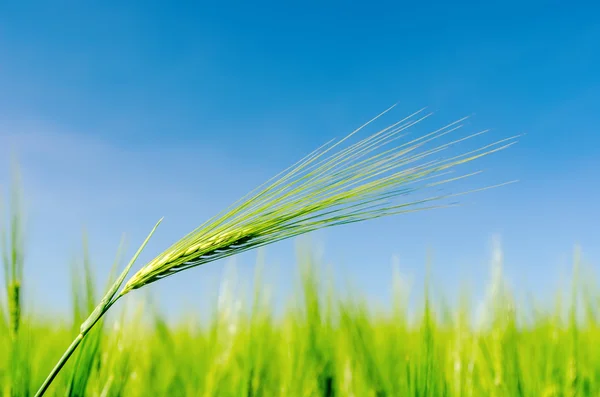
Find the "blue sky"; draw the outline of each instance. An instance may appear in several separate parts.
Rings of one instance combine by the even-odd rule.
[[[600,111],[600,27],[598,6],[574,7],[556,2],[504,2],[497,6],[475,3],[323,3],[310,2],[295,6],[280,2],[177,5],[173,2],[105,2],[94,5],[64,1],[0,5],[0,159],[0,186],[8,183],[10,151],[16,151],[22,167],[27,198],[29,228],[26,278],[34,305],[55,310],[69,307],[68,264],[80,252],[81,228],[86,227],[98,275],[106,274],[122,233],[127,233],[130,249],[141,240],[159,217],[166,219],[142,260],[150,257],[261,182],[331,138],[340,137],[394,103],[399,103],[389,122],[426,105],[437,112],[433,121],[438,125],[472,114],[472,129],[492,128],[492,139],[525,133],[518,146],[479,163],[487,172],[469,183],[470,188],[519,178],[521,183],[463,198],[461,208],[382,219],[317,233],[311,238],[325,261],[377,300],[387,298],[393,256],[398,256],[401,271],[419,284],[423,278],[427,249],[433,249],[433,278],[449,292],[466,276],[479,291],[488,276],[491,236],[499,234],[504,245],[507,274],[519,289],[542,293],[555,287],[568,270],[574,244],[580,244],[591,263],[600,258],[597,197],[600,192]],[[195,306],[223,272],[220,262],[173,277],[152,287],[169,308],[182,302]],[[293,282],[294,242],[284,242],[266,249],[267,263],[283,291]],[[244,276],[256,259],[254,253],[236,260]]]

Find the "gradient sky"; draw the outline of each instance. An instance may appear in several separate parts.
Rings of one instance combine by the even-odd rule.
[[[582,244],[585,257],[594,265],[600,257],[599,240],[600,146],[600,6],[575,7],[562,2],[503,2],[497,6],[475,3],[335,3],[307,2],[294,6],[278,2],[187,4],[172,2],[114,2],[90,3],[62,2],[14,2],[0,6],[0,186],[9,182],[9,152],[16,152],[23,171],[28,213],[28,248],[26,276],[29,298],[38,308],[69,309],[69,262],[81,252],[81,229],[88,230],[93,260],[100,277],[108,272],[122,232],[127,233],[130,252],[162,215],[166,218],[142,259],[148,259],[244,193],[331,138],[340,137],[396,102],[399,106],[386,120],[393,121],[426,105],[437,112],[429,126],[438,126],[470,114],[472,129],[492,128],[490,140],[525,132],[518,146],[478,163],[487,173],[454,188],[477,187],[519,178],[520,183],[462,198],[463,207],[377,220],[315,233],[311,239],[324,261],[374,299],[385,299],[389,292],[392,257],[397,256],[402,274],[422,284],[428,248],[433,249],[433,281],[451,293],[465,277],[479,292],[489,275],[490,241],[495,233],[502,237],[507,275],[519,290],[542,294],[555,288],[569,270],[574,244]],[[214,263],[168,279],[151,287],[169,309],[180,305],[197,306],[223,273],[223,263]],[[294,282],[294,241],[273,245],[265,251],[268,270],[284,291]],[[256,252],[237,259],[243,277],[251,272]]]

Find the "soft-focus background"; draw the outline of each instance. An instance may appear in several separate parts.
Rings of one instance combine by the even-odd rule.
[[[499,5],[472,3],[305,3],[294,5],[278,2],[178,4],[174,2],[105,2],[93,5],[67,2],[2,2],[0,9],[0,184],[6,193],[10,175],[10,153],[16,154],[22,170],[27,212],[26,305],[39,312],[70,313],[70,263],[81,254],[82,230],[87,230],[97,278],[105,281],[123,231],[128,235],[130,253],[161,215],[166,218],[142,259],[148,259],[234,200],[329,139],[343,136],[395,102],[399,106],[386,120],[392,122],[426,105],[437,113],[427,126],[436,127],[470,114],[470,132],[491,127],[490,140],[525,133],[518,146],[478,163],[487,173],[453,187],[457,190],[519,179],[520,183],[462,198],[463,207],[377,220],[313,234],[307,242],[336,273],[353,281],[371,300],[387,300],[393,263],[397,262],[402,273],[418,288],[423,282],[428,251],[434,279],[452,296],[462,281],[469,281],[479,296],[488,277],[492,235],[500,235],[505,254],[505,272],[516,289],[547,297],[570,270],[574,245],[579,243],[591,264],[598,259],[600,116],[600,30],[598,5],[574,6],[557,2],[503,2]],[[177,316],[182,308],[211,306],[201,297],[216,289],[224,268],[217,262],[151,286],[169,316]],[[269,246],[264,253],[267,274],[282,297],[296,279],[294,241]],[[254,252],[235,259],[241,277],[251,274],[257,256]]]

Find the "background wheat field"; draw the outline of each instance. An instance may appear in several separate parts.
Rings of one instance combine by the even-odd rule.
[[[225,278],[210,316],[201,319],[193,312],[173,325],[157,308],[149,295],[142,295],[116,310],[92,331],[50,388],[47,395],[66,396],[594,396],[600,395],[600,365],[599,290],[577,254],[574,259],[572,280],[556,296],[553,305],[537,305],[535,299],[522,300],[512,293],[502,274],[501,261],[494,261],[487,297],[478,303],[464,287],[458,305],[449,305],[432,282],[424,286],[425,294],[410,298],[410,292],[397,273],[392,276],[393,300],[383,308],[371,305],[356,291],[344,294],[336,292],[331,283],[332,279],[307,248],[298,254],[298,285],[283,310],[276,311],[264,276],[265,265],[257,266],[251,293],[241,293],[234,278]],[[78,326],[95,306],[99,297],[90,261],[88,257],[72,271],[72,318],[58,318],[21,311],[19,330],[13,335],[8,302],[12,297],[3,296],[0,329],[0,383],[4,396],[28,396],[34,393],[65,348],[79,331]]]

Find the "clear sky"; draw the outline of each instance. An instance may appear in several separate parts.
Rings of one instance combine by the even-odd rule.
[[[460,208],[381,219],[316,233],[312,238],[325,261],[375,299],[387,298],[393,256],[398,256],[401,272],[421,284],[428,247],[432,249],[434,282],[450,292],[466,277],[479,290],[488,276],[491,237],[500,234],[505,252],[506,272],[518,289],[542,293],[555,287],[568,270],[574,244],[582,244],[585,256],[594,264],[599,258],[600,134],[600,6],[574,6],[561,2],[458,3],[454,2],[305,2],[296,6],[280,2],[225,3],[119,2],[3,2],[0,10],[0,185],[7,186],[11,151],[17,152],[23,171],[29,221],[26,282],[36,306],[58,310],[69,307],[69,262],[81,252],[81,228],[88,230],[93,258],[99,276],[107,273],[122,233],[127,233],[130,249],[141,241],[158,218],[166,218],[143,258],[148,259],[247,191],[329,139],[342,136],[392,104],[399,103],[389,122],[427,105],[437,113],[432,122],[438,126],[470,114],[473,129],[492,128],[492,139],[526,133],[516,147],[479,163],[487,172],[467,184],[470,188],[519,178],[520,183],[464,198]],[[220,262],[170,278],[152,287],[170,309],[181,303],[195,305],[223,272]],[[266,249],[267,265],[284,291],[293,282],[294,244],[286,241]],[[238,259],[241,274],[248,274],[256,253]]]

